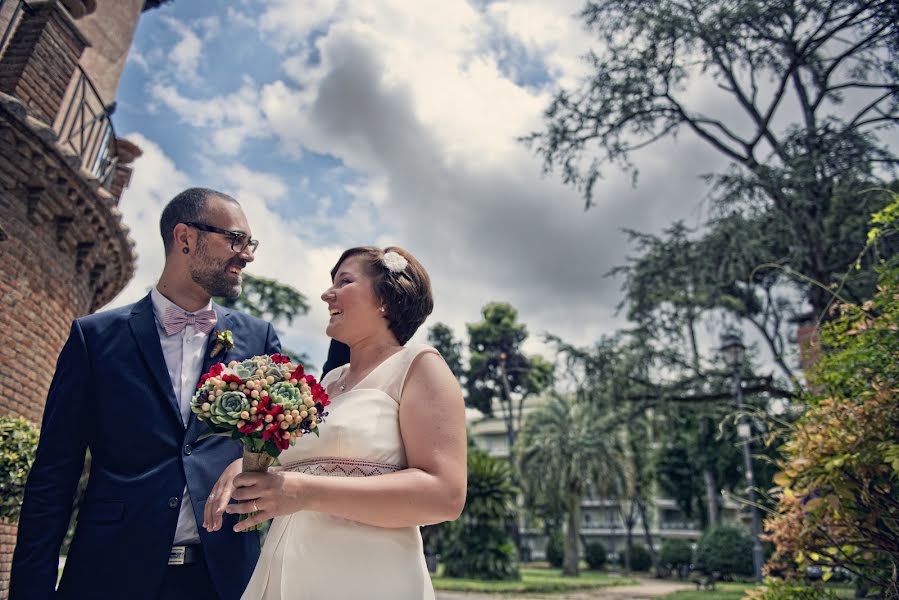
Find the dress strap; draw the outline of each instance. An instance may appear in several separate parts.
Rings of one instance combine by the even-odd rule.
[[[430,345],[424,344],[410,344],[405,347],[396,355],[392,356],[378,369],[370,374],[371,380],[366,382],[366,387],[376,388],[381,390],[392,398],[399,404],[401,400],[402,393],[409,370],[417,358],[423,354],[432,353],[439,355],[438,351]]]

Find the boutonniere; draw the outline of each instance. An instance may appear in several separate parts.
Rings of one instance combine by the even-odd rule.
[[[224,350],[226,351],[232,349],[234,345],[233,335],[231,330],[225,330],[223,331],[215,331],[214,333],[216,341],[210,353],[210,358],[213,358]]]

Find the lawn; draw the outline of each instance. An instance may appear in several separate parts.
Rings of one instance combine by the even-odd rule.
[[[543,593],[562,592],[632,584],[637,582],[626,577],[611,575],[605,573],[582,570],[578,577],[563,577],[560,569],[533,567],[522,567],[521,571],[522,579],[518,581],[491,581],[449,578],[438,575],[432,578],[434,588],[438,590],[492,593]]]
[[[745,596],[746,590],[753,588],[755,584],[745,583],[718,582],[716,586],[715,590],[684,591],[680,591],[664,596],[664,600],[739,600]]]
[[[739,600],[743,598],[748,590],[753,588],[754,584],[749,583],[719,582],[716,586],[716,590],[684,591],[674,592],[663,597],[663,600]],[[838,594],[839,598],[852,598],[854,593],[853,588],[847,584],[833,584],[826,586]]]

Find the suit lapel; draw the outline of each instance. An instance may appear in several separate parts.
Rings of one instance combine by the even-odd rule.
[[[163,353],[154,314],[152,302],[149,293],[145,298],[135,304],[129,322],[132,334],[146,364],[147,368],[163,395],[168,401],[179,424],[183,423],[180,408],[174,392]]]
[[[214,357],[209,356],[216,345],[216,339],[215,332],[220,331],[224,331],[232,328],[231,309],[213,304],[213,308],[216,314],[216,324],[213,330],[210,334],[205,353],[200,375],[207,373],[214,364],[221,362],[226,363],[233,359],[228,353],[233,353],[233,350],[224,349]],[[200,434],[206,430],[206,425],[199,422],[195,414],[191,413],[189,417],[186,438],[187,441],[194,441]],[[200,381],[198,380],[194,385]]]

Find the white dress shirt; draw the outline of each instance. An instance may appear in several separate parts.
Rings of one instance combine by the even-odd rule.
[[[186,429],[190,415],[190,402],[200,377],[209,335],[189,325],[181,332],[168,336],[162,325],[166,309],[170,306],[178,306],[162,295],[155,286],[151,291],[151,298],[162,349],[168,372],[176,398],[179,402],[183,423]],[[198,528],[191,504],[187,486],[184,488],[175,535],[173,545],[195,544],[200,542]],[[201,310],[212,310],[212,301]]]

